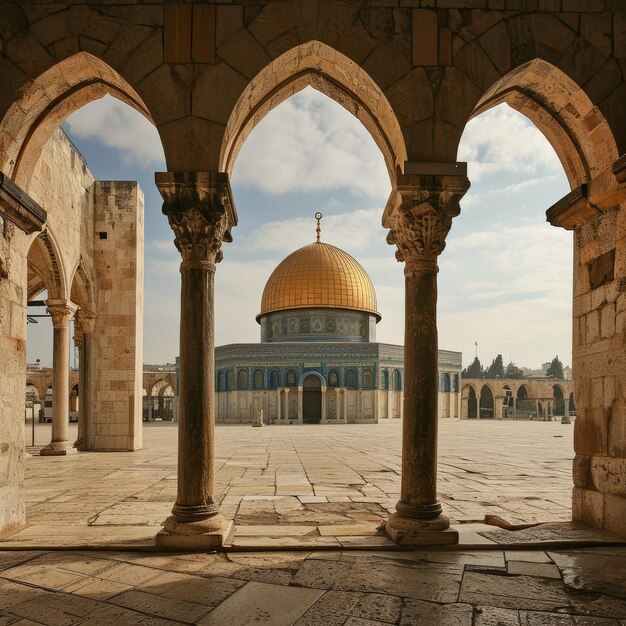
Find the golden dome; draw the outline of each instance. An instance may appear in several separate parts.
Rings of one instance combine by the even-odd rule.
[[[261,311],[257,318],[269,313],[284,310],[310,308],[336,308],[363,311],[375,315],[379,320],[380,316],[376,309],[376,294],[370,278],[361,265],[352,257],[341,249],[319,241],[296,250],[280,263],[269,278],[264,290],[261,303]]]

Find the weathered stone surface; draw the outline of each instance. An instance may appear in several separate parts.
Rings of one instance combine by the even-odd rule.
[[[280,587],[253,582],[249,582],[200,621],[199,624],[239,624],[243,626],[255,624],[269,624],[279,626],[290,626],[322,595],[323,591],[314,589],[300,589],[292,587]]]

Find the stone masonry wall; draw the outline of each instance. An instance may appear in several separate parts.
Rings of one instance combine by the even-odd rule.
[[[142,447],[143,278],[143,222],[144,200],[142,190],[133,182],[119,182],[97,181],[94,186],[95,210],[94,241],[94,260],[96,279],[96,301],[97,315],[91,355],[90,374],[93,385],[87,446],[88,450],[136,450]]]
[[[0,353],[2,357],[0,361],[0,532],[25,523],[24,474],[24,423],[23,416],[26,358],[26,330],[25,301],[27,236],[8,221],[0,221]]]
[[[45,209],[48,215],[46,226],[57,246],[67,285],[66,299],[70,299],[70,291],[75,269],[81,258],[87,275],[91,276],[92,271],[93,213],[93,202],[92,187],[95,179],[84,160],[61,129],[57,129],[42,150],[27,191],[29,195]],[[75,304],[84,306],[88,303],[76,302]]]
[[[576,388],[578,413],[575,424],[575,447],[573,505],[573,519],[626,536],[626,297],[626,205],[598,216],[595,220],[577,229],[575,236],[573,352],[573,371]]]

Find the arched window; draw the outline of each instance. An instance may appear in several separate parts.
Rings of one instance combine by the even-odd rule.
[[[373,375],[371,370],[367,369],[363,371],[363,387],[369,389],[373,387]]]
[[[352,369],[346,370],[346,389],[358,389],[358,376],[356,370]]]
[[[274,389],[278,388],[279,384],[279,371],[275,369],[270,372],[269,377],[269,387],[270,389]]]
[[[381,385],[382,389],[389,389],[389,374],[387,370],[385,369],[386,370],[382,370],[381,377]]]
[[[335,370],[331,370],[328,375],[328,385],[331,387],[337,387],[339,384],[339,379],[338,372]]]
[[[392,374],[392,389],[395,390],[400,390],[402,384],[400,371],[396,369],[395,369]]]
[[[454,392],[458,392],[459,390],[459,374],[457,373],[455,373],[453,379],[453,390]]]
[[[450,374],[447,372],[445,372],[442,377],[442,383],[443,391],[445,392],[449,392],[451,391],[451,387]]]
[[[231,380],[231,371],[226,369],[225,374],[225,390],[227,391],[232,387]]]
[[[248,387],[247,378],[247,373],[245,369],[241,369],[238,373],[237,384],[238,389],[245,389]]]
[[[287,373],[286,379],[286,383],[288,387],[292,387],[296,386],[296,374],[294,370],[289,370]]]
[[[217,390],[220,391],[224,391],[224,372],[222,371],[218,371],[217,376]]]
[[[263,388],[263,374],[262,370],[258,369],[254,372],[253,385],[255,389],[259,389]]]

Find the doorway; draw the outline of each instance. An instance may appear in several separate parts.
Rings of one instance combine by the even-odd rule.
[[[321,381],[319,377],[315,375],[308,375],[303,382],[303,419],[304,423],[320,423],[321,419],[322,399]]]

